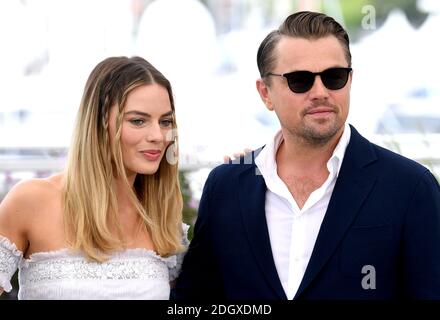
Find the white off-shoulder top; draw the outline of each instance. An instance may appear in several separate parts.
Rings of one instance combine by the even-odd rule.
[[[8,239],[0,235],[0,286],[7,292],[11,291],[11,279],[18,267],[19,290],[18,299],[86,299],[90,300],[101,299],[134,299],[165,300],[169,299],[170,289],[169,282],[175,279],[179,274],[183,258],[184,252],[164,258],[158,255],[154,251],[141,248],[135,249],[128,249],[111,254],[108,260],[102,263],[89,261],[81,252],[74,252],[68,249],[64,249],[48,252],[40,252],[32,254],[28,259],[23,258],[23,253]],[[184,237],[181,242],[187,247],[189,243],[187,236],[189,225],[183,224]]]

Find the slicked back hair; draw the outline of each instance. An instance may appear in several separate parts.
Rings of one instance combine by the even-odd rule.
[[[349,37],[345,29],[337,22],[333,18],[321,13],[306,11],[302,11],[289,15],[278,29],[269,33],[262,42],[259,47],[257,55],[257,63],[261,78],[265,78],[274,68],[276,63],[275,50],[276,46],[282,37],[291,37],[315,40],[329,36],[334,36],[339,41],[343,48],[347,62],[349,67],[351,67],[351,55],[349,47]]]

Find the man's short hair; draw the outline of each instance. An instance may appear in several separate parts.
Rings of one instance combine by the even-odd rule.
[[[262,42],[259,47],[257,55],[257,63],[261,78],[267,77],[267,73],[272,71],[276,64],[274,50],[280,39],[284,36],[294,37],[308,39],[318,39],[329,36],[335,36],[342,46],[344,50],[346,59],[350,68],[351,66],[351,55],[349,47],[349,36],[343,27],[331,17],[321,13],[305,11],[301,11],[288,16],[278,29],[270,32]]]

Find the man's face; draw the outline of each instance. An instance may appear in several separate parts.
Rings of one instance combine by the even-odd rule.
[[[284,133],[309,144],[316,145],[322,145],[329,141],[338,134],[342,133],[343,127],[348,115],[351,83],[351,73],[347,83],[343,88],[336,90],[327,89],[322,82],[320,76],[316,76],[312,88],[304,93],[294,93],[289,88],[285,77],[269,76],[266,81],[269,85],[264,84],[261,79],[257,81],[257,88],[261,97],[269,110],[275,111],[280,122]],[[320,72],[332,67],[348,67],[342,46],[334,36],[329,36],[324,38],[309,40],[301,38],[282,37],[275,49],[275,56],[276,62],[274,70],[270,70],[271,73],[280,74],[296,71],[303,71]]]

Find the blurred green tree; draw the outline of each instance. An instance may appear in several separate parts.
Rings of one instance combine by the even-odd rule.
[[[197,209],[192,205],[193,201],[193,197],[192,193],[187,176],[188,172],[184,171],[179,171],[179,178],[183,199],[183,213],[182,211],[183,221],[187,224],[191,226],[188,232],[188,237],[190,241],[193,236],[193,228],[197,213]]]

